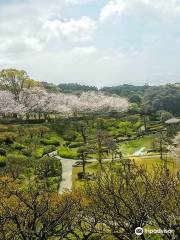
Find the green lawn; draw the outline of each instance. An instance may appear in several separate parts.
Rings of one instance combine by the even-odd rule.
[[[123,155],[127,156],[128,155],[132,155],[134,152],[143,147],[145,147],[145,150],[150,149],[152,149],[153,141],[155,137],[154,135],[147,135],[149,136],[144,136],[135,140],[127,141],[123,142],[120,144],[120,148],[122,151]]]

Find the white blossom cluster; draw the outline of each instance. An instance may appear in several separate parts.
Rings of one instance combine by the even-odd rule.
[[[123,112],[127,110],[129,105],[127,98],[122,98],[118,96],[112,95],[114,96],[108,96],[101,92],[83,92],[78,95],[73,94],[57,93],[50,93],[41,88],[33,88],[31,89],[24,89],[20,94],[19,101],[16,101],[12,93],[7,91],[0,91],[0,115],[9,114],[41,113],[44,114],[67,114],[69,115],[81,113],[97,113],[102,112],[104,113],[112,111]]]

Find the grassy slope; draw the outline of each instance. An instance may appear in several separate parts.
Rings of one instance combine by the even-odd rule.
[[[153,148],[152,147],[153,142],[154,138],[154,135],[147,135],[149,136],[144,136],[135,140],[127,141],[123,142],[120,147],[120,148],[122,151],[123,155],[131,155],[136,151],[142,147],[145,147],[145,150]]]

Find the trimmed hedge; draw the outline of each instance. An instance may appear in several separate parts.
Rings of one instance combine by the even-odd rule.
[[[78,155],[77,151],[68,149],[69,148],[64,147],[60,147],[58,150],[58,155],[63,158],[74,159],[78,159],[79,157],[79,153]]]
[[[40,142],[45,145],[50,145],[59,146],[60,145],[59,140],[58,138],[54,137],[53,137],[49,139],[44,138],[43,140],[42,138]]]
[[[14,161],[12,160],[17,161],[15,160],[25,161],[29,159],[24,155],[20,154],[8,154],[7,157],[7,161],[12,161],[10,160]]]
[[[40,158],[44,156],[44,155],[52,152],[56,150],[56,147],[53,145],[49,145],[49,146],[37,148],[34,154],[34,155],[36,158]]]
[[[44,154],[44,149],[42,146],[41,148],[37,148],[34,154],[35,158],[41,158]]]
[[[77,148],[83,146],[85,144],[82,142],[71,142],[69,145],[70,148]]]

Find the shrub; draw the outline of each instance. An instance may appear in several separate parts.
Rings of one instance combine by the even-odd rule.
[[[49,139],[44,138],[43,140],[42,138],[40,142],[45,145],[50,145],[59,146],[60,142],[59,144],[59,139],[55,137],[51,137],[50,139]]]
[[[2,156],[6,156],[6,150],[2,148],[0,148],[0,155]]]
[[[69,146],[71,142],[69,141],[67,141],[63,143],[63,146],[68,147]]]
[[[21,150],[22,154],[28,157],[32,155],[32,151],[30,149],[26,148],[25,148]]]
[[[44,154],[47,154],[52,152],[56,150],[56,147],[53,145],[48,145],[50,146],[46,146],[44,149]]]
[[[8,162],[9,160],[12,161],[10,160],[14,161],[12,160],[16,161],[17,159],[21,161],[26,161],[27,159],[27,157],[21,154],[8,154],[7,157]]]
[[[72,150],[67,149],[69,148],[64,147],[60,147],[58,150],[58,152],[59,156],[63,158],[74,159],[78,159],[79,155],[77,152],[78,151]]]
[[[74,141],[76,138],[77,137],[75,132],[73,130],[70,130],[66,131],[66,133],[63,137],[65,141]]]
[[[7,144],[5,145],[12,144],[14,142],[16,135],[13,133],[6,133],[8,132],[1,134],[0,139],[0,143],[2,143]]]
[[[5,167],[6,165],[6,157],[4,156],[0,156],[0,167]]]
[[[52,152],[56,150],[56,147],[53,145],[49,145],[49,146],[37,148],[34,154],[34,155],[36,158],[40,158],[44,156],[44,155]]]
[[[44,148],[42,147],[40,148],[38,148],[36,149],[34,154],[35,158],[41,158],[44,154]]]
[[[13,148],[17,150],[21,150],[25,148],[25,146],[21,144],[17,143],[14,143],[13,146]]]
[[[83,142],[73,142],[69,144],[69,147],[72,148],[76,148],[80,147],[84,145]]]
[[[20,174],[22,174],[27,167],[28,162],[28,158],[26,156],[19,154],[10,154],[8,155],[7,156],[6,164],[7,168],[7,172],[14,178],[16,178],[20,176]]]

